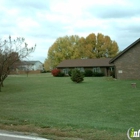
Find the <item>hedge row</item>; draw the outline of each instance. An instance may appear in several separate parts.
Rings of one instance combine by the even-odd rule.
[[[82,72],[85,77],[92,77],[92,76],[96,77],[100,77],[105,76],[103,72],[93,72],[92,70],[86,69],[85,72]],[[71,72],[72,70],[69,71],[69,76],[71,76]]]
[[[100,77],[105,76],[104,73],[100,72],[91,72],[93,71],[88,69],[86,70],[84,71],[86,72],[81,72],[84,76],[85,77],[92,77],[92,76],[96,77]],[[59,69],[53,69],[51,72],[54,77],[62,77],[66,75]],[[71,76],[72,71],[71,69],[68,73],[69,76]]]

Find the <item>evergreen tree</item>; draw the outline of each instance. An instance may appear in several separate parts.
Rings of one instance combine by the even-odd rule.
[[[84,80],[84,76],[79,70],[75,69],[73,69],[71,75],[71,80],[74,82],[79,83],[83,81]]]

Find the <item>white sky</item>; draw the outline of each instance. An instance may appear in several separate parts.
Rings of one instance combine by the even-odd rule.
[[[116,41],[119,45],[119,49],[122,50],[128,46],[140,37],[140,0],[0,0],[0,38],[4,38],[10,35],[14,38],[15,37],[24,37],[27,43],[31,46],[37,43],[36,51],[31,55],[30,60],[38,60],[42,62],[47,58],[47,53],[49,48],[54,42],[58,37],[62,37],[66,35],[77,35],[85,37],[92,33],[101,33],[105,35],[110,35],[111,39]]]

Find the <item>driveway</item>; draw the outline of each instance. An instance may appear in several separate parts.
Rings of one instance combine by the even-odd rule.
[[[47,139],[35,136],[28,135],[24,135],[21,133],[16,133],[18,132],[14,133],[6,131],[0,131],[0,140],[49,140]]]

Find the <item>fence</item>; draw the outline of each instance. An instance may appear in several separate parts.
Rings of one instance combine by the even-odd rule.
[[[17,74],[15,75],[22,74],[27,74],[27,72],[25,71],[12,71],[11,70],[10,75]],[[29,71],[28,74],[39,74],[40,72],[40,70],[35,70],[37,71]]]

